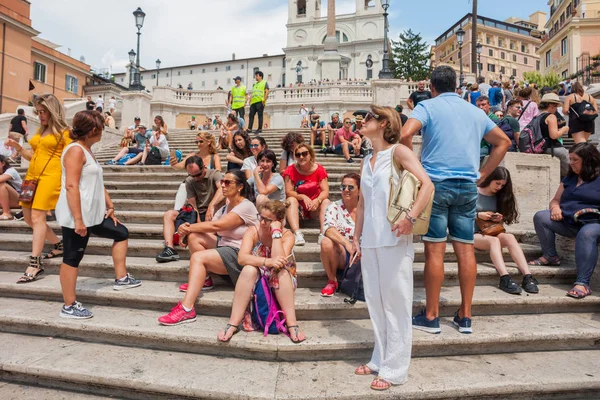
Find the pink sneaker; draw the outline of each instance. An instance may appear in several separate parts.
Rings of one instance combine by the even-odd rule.
[[[170,313],[159,318],[158,320],[160,324],[169,326],[172,325],[176,325],[184,323],[193,322],[196,320],[196,314],[195,309],[190,310],[192,311],[186,312],[180,301],[171,311]]]
[[[335,281],[330,280],[321,292],[321,296],[326,297],[332,297],[337,289],[339,284]]]
[[[203,290],[210,290],[214,288],[213,282],[211,277],[209,275],[205,280],[203,287]],[[186,283],[179,286],[179,290],[182,292],[187,292],[188,286],[190,286]]]

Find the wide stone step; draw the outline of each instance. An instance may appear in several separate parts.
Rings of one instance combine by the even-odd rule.
[[[369,388],[372,376],[359,377],[353,374],[358,362],[342,361],[316,362],[283,362],[236,359],[234,365],[231,358],[94,343],[85,343],[81,341],[4,333],[0,335],[0,378],[18,382],[127,398],[177,399],[239,399],[272,400],[303,399],[307,400],[390,399],[513,398],[528,396],[532,398],[597,398],[600,394],[600,379],[596,376],[600,365],[600,350],[578,350],[485,355],[414,358],[411,363],[409,380],[405,385],[392,387],[386,394],[376,393]],[[470,373],[464,372],[468,364]]]
[[[126,188],[122,184],[117,186],[113,185],[105,185],[110,195],[111,199],[129,199],[152,200],[167,200],[171,199],[174,203],[176,193],[180,183],[176,183],[175,185],[167,184],[173,188],[167,189],[159,189],[150,184],[148,185],[148,189],[143,190],[144,184],[134,184],[139,189],[130,189]],[[341,199],[341,192],[338,190],[329,190],[329,198],[332,202]]]
[[[48,400],[103,400],[110,399],[113,397],[99,396],[89,394],[79,393],[68,390],[55,389],[49,388],[32,386],[28,384],[9,383],[5,381],[0,381],[0,398],[8,400],[41,400],[39,399]]]
[[[137,278],[145,280],[156,280],[182,283],[188,280],[189,260],[182,260],[165,263],[159,263],[149,257],[127,257],[127,270]],[[79,276],[106,278],[114,278],[114,269],[112,259],[109,255],[86,255],[80,264]],[[530,269],[535,278],[542,284],[568,284],[574,282],[576,275],[576,268],[571,266],[549,267],[536,267],[531,265]],[[298,283],[299,287],[321,289],[327,281],[327,276],[320,262],[298,262],[297,267]],[[29,252],[3,251],[0,255],[0,270],[14,272],[16,277],[27,268]],[[492,262],[478,263],[477,284],[496,287],[500,281]],[[457,263],[446,263],[444,285],[449,286],[459,285]],[[424,287],[424,263],[414,263],[414,287]],[[44,260],[44,268],[47,273],[58,274],[62,259]],[[509,261],[506,266],[516,282],[520,283],[521,276],[515,264]],[[229,286],[228,282],[222,279],[217,275],[212,275],[215,286]],[[342,270],[338,273],[341,279]]]
[[[159,240],[141,239],[129,239],[128,256],[139,257],[153,257],[163,250],[163,241]],[[30,251],[31,247],[31,235],[23,234],[0,233],[0,250],[23,251]],[[320,262],[320,247],[315,243],[308,243],[303,246],[295,246],[294,251],[295,257],[297,262]],[[90,255],[94,254],[99,255],[110,255],[113,242],[111,240],[94,237],[91,237],[86,250],[86,254]],[[527,244],[522,244],[521,246],[527,259],[540,255],[540,250],[539,246]],[[415,262],[424,262],[424,247],[423,243],[414,243]],[[451,244],[447,244],[445,257],[445,261],[454,263],[457,259]],[[476,251],[476,258],[478,262],[485,262],[489,261],[489,254],[484,252]],[[186,249],[177,249],[182,259],[189,259],[189,251]],[[51,246],[47,244],[44,249],[50,252]],[[509,254],[507,249],[503,249],[505,256]]]
[[[269,361],[312,361],[357,360],[368,358],[372,351],[374,338],[370,320],[303,321],[302,328],[308,339],[299,346],[293,343],[284,335],[269,335],[265,338],[261,332],[239,332],[228,345],[222,345],[216,340],[217,333],[227,324],[227,319],[209,316],[199,316],[196,323],[172,327],[161,326],[157,322],[160,312],[101,306],[88,307],[94,314],[94,318],[86,321],[67,320],[57,317],[63,302],[46,302],[9,298],[0,298],[0,331],[5,332],[57,337],[92,342],[114,343],[143,348],[239,358],[247,358]],[[442,318],[443,335],[433,335],[417,330],[413,331],[412,357],[431,357],[542,351],[599,349],[596,341],[600,339],[600,322],[597,313],[481,316],[476,318],[476,334],[471,337],[459,333],[452,323],[452,317]],[[22,314],[23,309],[31,311]]]
[[[564,295],[572,287],[569,285],[553,284],[549,285],[539,285],[540,293],[535,295],[509,295],[494,286],[476,286],[473,302],[473,315],[534,314],[568,312],[597,312],[600,306],[600,297],[595,295],[589,296],[583,301],[577,301]],[[147,280],[140,287],[123,291],[116,291],[112,289],[113,279],[86,277],[79,277],[78,282],[77,298],[84,303],[160,311],[166,313],[184,297],[178,290],[179,283]],[[365,302],[358,302],[354,306],[344,302],[345,295],[337,294],[329,298],[320,297],[320,288],[298,288],[295,293],[296,315],[301,320],[342,319],[363,319],[369,317]],[[32,284],[16,284],[16,273],[0,271],[0,296],[22,298],[61,301],[62,295],[58,276],[50,273]],[[196,311],[201,315],[229,316],[233,297],[233,288],[218,288],[203,292],[197,301]],[[445,286],[441,290],[440,316],[451,316],[460,306],[460,289],[455,286]],[[425,288],[415,288],[414,295],[413,309],[415,313],[425,305]]]

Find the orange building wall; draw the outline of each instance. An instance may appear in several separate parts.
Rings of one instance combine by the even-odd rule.
[[[2,88],[2,104],[0,113],[11,112],[15,112],[17,105],[27,104],[29,97],[28,87],[31,74],[31,45],[32,39],[28,34],[16,29],[8,24],[0,26],[0,46],[4,46],[0,55],[0,72],[4,68],[4,73],[0,77]],[[7,33],[3,35],[4,30]],[[4,62],[2,66],[2,58]]]

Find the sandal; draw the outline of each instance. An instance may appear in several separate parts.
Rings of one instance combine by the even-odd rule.
[[[375,371],[373,371],[366,365],[361,365],[355,369],[355,374],[358,375],[364,376],[365,375],[370,375]]]
[[[298,325],[292,325],[294,326],[289,326],[287,327],[290,332],[290,339],[293,343],[297,344],[301,343],[307,339],[305,338],[300,340],[299,338],[298,340],[298,336],[300,332]],[[295,340],[294,338],[292,338],[291,334],[292,330],[293,330],[295,336]]]
[[[390,389],[392,385],[390,382],[378,376],[373,381],[370,386],[372,390],[382,391]],[[383,383],[383,385],[378,385],[379,383]]]
[[[33,273],[29,273],[25,272],[19,279],[16,283],[19,284],[25,283],[29,283],[35,281],[38,277],[44,273],[44,270],[42,266],[42,256],[30,256],[29,267],[37,269]]]
[[[566,295],[573,298],[578,299],[582,299],[589,295],[592,293],[590,287],[587,285],[585,285],[578,284],[573,286],[573,287]],[[581,286],[585,289],[583,290],[575,286]]]
[[[559,257],[558,256],[552,257],[547,257],[543,256],[529,262],[528,265],[537,266],[559,266],[561,265],[561,261]],[[542,260],[544,259],[545,261]]]
[[[232,339],[232,337],[240,331],[239,326],[240,325],[227,324],[223,332],[223,333],[225,337],[230,328],[235,328],[235,329],[231,335],[230,337],[225,340],[223,340],[219,338],[218,339],[220,342],[227,343]]]
[[[6,221],[9,220],[13,220],[13,219],[12,215],[8,216],[9,215],[0,215],[0,220]]]
[[[60,257],[64,254],[63,242],[62,240],[57,243],[53,245],[53,248],[50,253],[46,254],[43,259],[51,259],[55,258]]]

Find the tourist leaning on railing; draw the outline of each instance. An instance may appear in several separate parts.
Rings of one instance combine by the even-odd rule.
[[[231,316],[225,328],[218,333],[218,341],[229,342],[233,335],[239,331],[239,325],[244,322],[244,330],[254,330],[246,312],[247,307],[252,297],[253,291],[258,278],[262,275],[268,276],[269,287],[273,289],[277,301],[283,312],[290,338],[295,343],[299,343],[305,340],[305,335],[299,328],[297,324],[294,302],[294,291],[297,286],[296,266],[293,254],[294,234],[282,226],[286,211],[286,205],[280,201],[272,200],[261,204],[258,208],[259,224],[248,229],[243,238],[239,252],[238,261],[243,267],[235,287]]]
[[[46,223],[47,212],[54,209],[60,193],[61,185],[61,165],[60,160],[63,150],[71,141],[69,134],[70,129],[66,122],[64,110],[59,101],[53,94],[45,94],[35,98],[33,102],[35,110],[40,120],[40,125],[36,133],[29,140],[32,150],[26,150],[16,141],[7,138],[5,145],[15,148],[20,155],[30,162],[25,181],[37,181],[37,187],[30,202],[25,202],[20,199],[25,221],[33,230],[32,251],[29,261],[29,266],[17,283],[26,283],[34,281],[38,276],[44,272],[41,255],[46,239],[53,244],[53,250],[43,258],[61,257],[63,253],[63,243]]]
[[[236,170],[227,172],[221,183],[221,189],[228,203],[217,211],[211,221],[202,222],[194,224],[185,223],[179,227],[178,232],[181,238],[187,236],[191,255],[188,283],[180,286],[180,291],[186,291],[185,298],[173,308],[170,313],[159,318],[159,322],[164,325],[176,325],[182,323],[195,321],[196,317],[194,305],[202,289],[208,272],[220,275],[228,275],[235,286],[242,270],[242,266],[238,262],[238,254],[244,234],[248,228],[258,223],[256,208],[252,202],[253,194],[243,172]]]
[[[0,208],[2,208],[2,213],[0,216],[0,220],[12,220],[11,208],[17,208],[19,205],[19,194],[21,189],[22,181],[20,175],[16,169],[11,167],[7,157],[3,155],[0,155]]]
[[[342,195],[341,199],[330,203],[325,212],[324,222],[322,228],[322,234],[320,242],[320,258],[328,279],[326,286],[321,290],[321,296],[330,297],[334,294],[338,287],[337,274],[337,270],[344,269],[349,260],[349,255],[353,252],[352,248],[354,239],[354,235],[356,215],[356,211],[360,194],[360,175],[353,173],[348,173],[342,177],[340,188]]]
[[[499,289],[511,294],[521,294],[521,288],[513,280],[509,274],[505,264],[502,252],[503,247],[507,248],[523,277],[521,286],[527,293],[538,293],[537,280],[532,276],[522,249],[514,235],[506,232],[497,233],[493,231],[494,228],[482,230],[476,223],[474,241],[475,249],[489,251],[492,262],[500,276]],[[482,225],[509,225],[518,221],[518,212],[509,171],[503,167],[497,167],[478,187],[478,195],[476,209],[476,218],[488,222],[478,223]]]
[[[283,173],[288,166],[295,163],[294,153],[298,145],[304,143],[304,139],[301,133],[294,132],[290,132],[285,135],[281,142],[281,146],[283,150],[280,157],[279,166],[279,172],[283,174]]]
[[[230,153],[226,157],[227,162],[228,160],[227,169],[228,171],[232,170],[241,169],[246,158],[251,156],[250,145],[250,139],[246,133],[239,131],[237,131],[233,136],[232,144]]]
[[[387,390],[394,384],[404,384],[407,380],[411,355],[412,339],[411,317],[413,305],[413,226],[433,194],[434,186],[414,153],[404,145],[398,144],[401,136],[401,121],[396,109],[389,107],[373,106],[365,117],[362,132],[373,144],[373,153],[366,156],[363,162],[361,174],[361,193],[356,212],[356,222],[351,259],[355,253],[362,257],[361,263],[365,297],[375,336],[375,345],[370,362],[357,368],[354,372],[359,375],[377,374],[370,387],[375,390]],[[388,203],[391,178],[398,186],[400,178],[393,167],[393,162],[414,175],[422,184],[412,209],[394,225],[387,220]]]
[[[600,153],[593,145],[586,143],[580,143],[569,149],[570,167],[568,175],[564,178],[553,198],[550,202],[549,209],[537,212],[534,217],[534,227],[542,248],[543,255],[528,264],[533,265],[549,265],[556,266],[562,264],[556,250],[556,234],[566,237],[575,237],[575,261],[577,269],[577,277],[572,289],[568,292],[568,296],[580,299],[592,293],[589,286],[598,258],[598,243],[600,236]]]
[[[295,153],[296,163],[288,167],[283,174],[285,182],[286,198],[290,205],[287,211],[287,217],[290,228],[295,235],[295,244],[301,246],[306,243],[303,233],[300,230],[299,222],[300,218],[305,219],[314,219],[318,218],[322,227],[323,223],[325,210],[329,204],[329,186],[327,173],[323,166],[317,163],[313,148],[305,144],[301,144],[297,146]]]
[[[95,111],[80,111],[73,117],[73,129],[70,135],[73,142],[66,147],[61,158],[62,170],[62,186],[56,208],[56,218],[61,227],[64,244],[63,262],[60,267],[60,280],[64,303],[59,317],[77,319],[91,318],[93,314],[76,301],[76,285],[79,265],[84,256],[90,234],[113,240],[112,257],[115,273],[114,290],[122,290],[141,286],[141,281],[133,278],[126,270],[126,257],[128,246],[128,231],[115,216],[113,202],[104,186],[102,168],[93,155],[91,149],[92,145],[100,141],[104,127],[104,120],[101,114]]]

